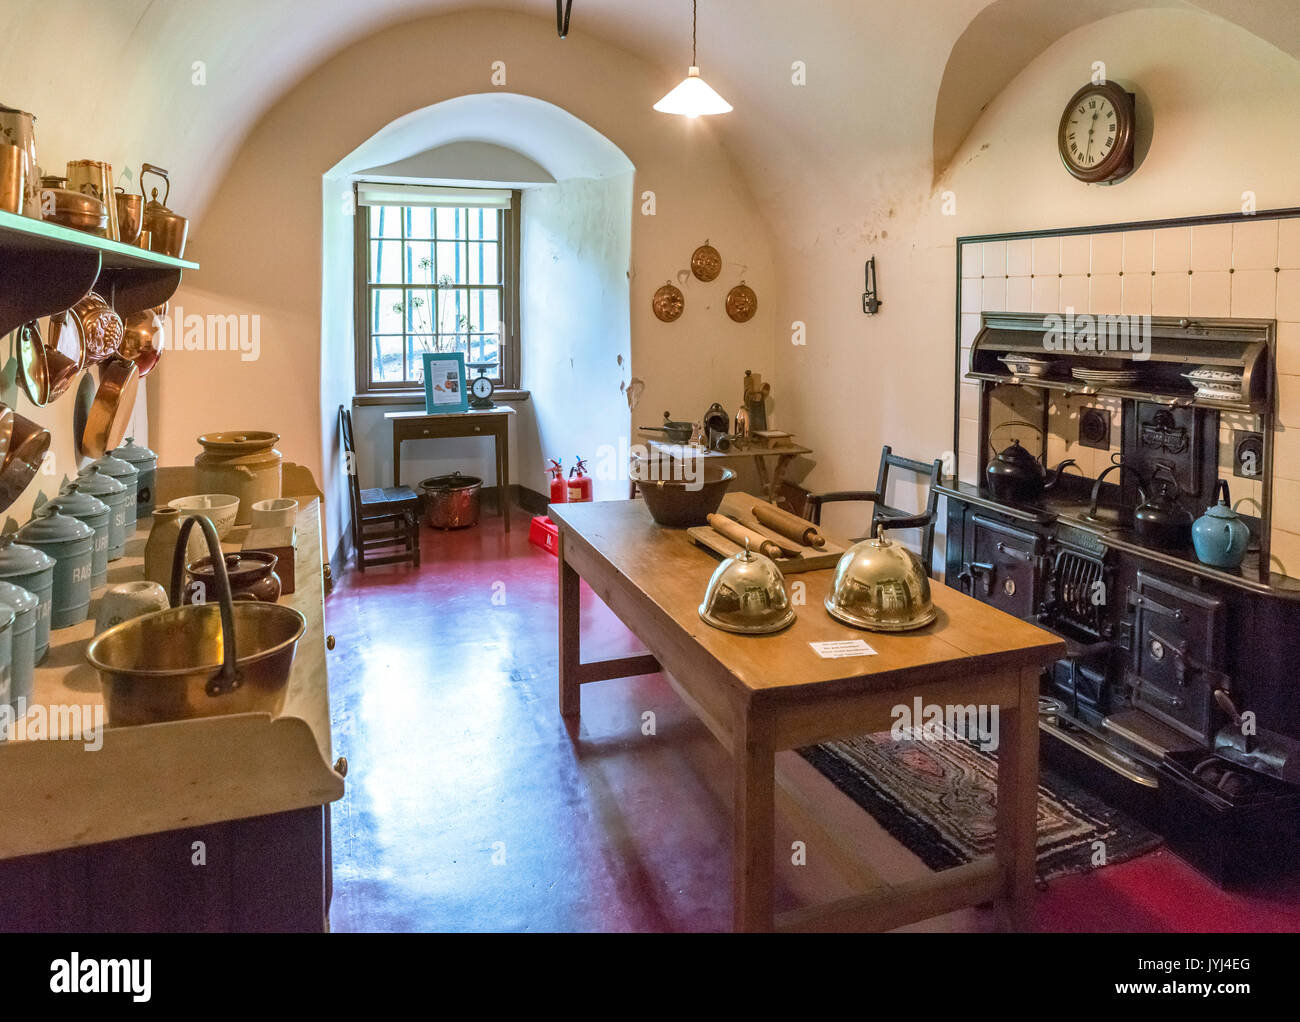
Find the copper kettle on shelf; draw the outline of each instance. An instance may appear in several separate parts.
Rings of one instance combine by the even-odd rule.
[[[181,259],[187,241],[188,219],[175,213],[167,207],[170,191],[168,171],[148,163],[143,163],[140,175],[142,197],[147,197],[144,188],[144,179],[147,174],[152,174],[163,179],[166,184],[163,200],[159,202],[156,188],[152,188],[152,196],[144,205],[142,230],[149,233],[151,251]]]

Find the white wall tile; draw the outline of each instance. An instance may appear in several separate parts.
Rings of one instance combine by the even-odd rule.
[[[1153,267],[1157,272],[1187,272],[1191,267],[1191,227],[1173,227],[1154,230],[1153,249],[1154,258]]]
[[[1277,274],[1271,269],[1236,270],[1232,273],[1230,315],[1234,317],[1275,319],[1277,312],[1276,296],[1277,290]]]
[[[1279,320],[1300,321],[1300,269],[1283,269],[1277,275],[1277,315]]]
[[[1190,315],[1202,317],[1227,317],[1230,313],[1230,292],[1232,275],[1225,269],[1220,271],[1194,272],[1190,278]],[[1196,232],[1197,228],[1193,227],[1193,255],[1195,259]]]
[[[960,417],[966,419],[977,420],[979,403],[979,388],[974,384],[962,383],[960,393]]]
[[[1300,481],[1279,478],[1275,478],[1273,486],[1273,526],[1292,533],[1300,533]]]
[[[1002,276],[991,277],[987,275],[982,282],[982,311],[1005,311],[1006,285],[1006,278]]]
[[[961,313],[966,314],[970,313],[977,314],[981,311],[982,303],[982,281],[977,278],[963,281],[961,291]]]
[[[1273,269],[1277,266],[1278,244],[1278,224],[1274,219],[1233,223],[1233,268],[1238,269]]]
[[[1157,272],[1152,279],[1152,314],[1158,316],[1187,317],[1190,313],[1190,283],[1193,277],[1185,271],[1179,272]]]
[[[1007,274],[1011,276],[1028,276],[1032,271],[1032,260],[1031,256],[1032,246],[1030,239],[1015,239],[1007,242]]]
[[[1061,240],[1060,272],[1064,275],[1085,275],[1090,271],[1091,257],[1091,236],[1085,234],[1064,236]]]
[[[1284,269],[1300,269],[1300,218],[1288,218],[1279,221],[1279,243],[1278,266]]]
[[[962,279],[977,279],[983,274],[982,244],[968,242],[962,245]]]
[[[1032,239],[1032,273],[1036,276],[1048,275],[1055,276],[1060,273],[1060,261],[1061,241],[1060,237],[1048,237]]]
[[[1300,375],[1300,322],[1279,321],[1277,325],[1277,339],[1276,368],[1278,373]],[[1281,306],[1281,297],[1279,293],[1279,306]]]
[[[1117,272],[1099,273],[1094,271],[1089,281],[1090,288],[1089,309],[1091,313],[1105,313],[1114,314],[1120,312],[1122,301],[1122,278]]]
[[[1274,429],[1274,473],[1276,477],[1285,478],[1300,481],[1300,429],[1290,428],[1286,429]]]
[[[1003,241],[996,241],[983,243],[983,273],[985,277],[994,276],[1005,276],[1007,272],[1007,243]]]
[[[1053,274],[1049,276],[1035,276],[1032,281],[1031,312],[1042,313],[1054,313],[1060,311],[1059,299],[1060,295],[1059,278]]]
[[[980,328],[981,318],[978,314],[964,313],[961,316],[961,326],[960,341],[962,347],[971,347]],[[968,290],[978,290],[976,289],[964,289]]]
[[[1124,232],[1122,268],[1125,274],[1144,272],[1149,274],[1153,267],[1153,230]]]
[[[1126,315],[1150,315],[1151,309],[1153,277],[1149,270],[1145,272],[1125,272],[1122,278],[1123,288],[1121,312]]]
[[[1271,536],[1271,554],[1273,570],[1294,578],[1300,578],[1300,534],[1291,533],[1275,528]]]
[[[1032,282],[1030,276],[1012,276],[1007,279],[1006,306],[1008,311],[1018,312],[1032,311]]]
[[[1277,406],[1276,412],[1278,422],[1286,429],[1300,431],[1300,376],[1288,375],[1278,375],[1277,380],[1278,385]]]
[[[1123,237],[1122,232],[1108,232],[1091,235],[1091,271],[1094,275],[1103,274],[1116,274],[1122,269]]]
[[[1193,270],[1219,271],[1228,269],[1231,265],[1232,237],[1232,224],[1212,224],[1210,225],[1196,225],[1192,227],[1191,266]]]
[[[1089,278],[1083,274],[1068,274],[1060,277],[1060,306],[1061,310],[1072,309],[1077,313],[1082,314],[1088,309],[1089,297]]]

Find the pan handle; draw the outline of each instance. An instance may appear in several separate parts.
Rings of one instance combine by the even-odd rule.
[[[204,535],[213,567],[221,616],[223,657],[220,673],[208,680],[205,691],[210,696],[218,696],[242,687],[243,680],[237,668],[237,655],[233,617],[233,600],[220,542],[212,522],[205,516],[195,514],[186,518],[181,527],[173,556],[170,595],[170,603],[173,608],[180,607],[187,545],[191,529],[197,523]]]

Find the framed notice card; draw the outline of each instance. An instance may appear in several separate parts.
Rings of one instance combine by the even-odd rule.
[[[426,403],[426,412],[430,414],[467,411],[468,407],[464,353],[458,352],[437,353],[426,352],[422,354]]]

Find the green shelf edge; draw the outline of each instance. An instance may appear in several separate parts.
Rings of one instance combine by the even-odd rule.
[[[21,245],[24,239],[66,246],[70,250],[94,251],[101,252],[104,268],[177,269],[199,269],[198,263],[163,255],[55,224],[0,210],[0,249],[16,243]]]

